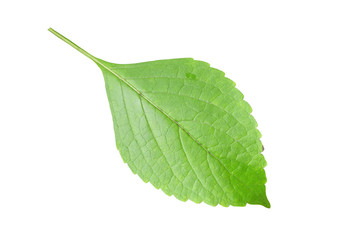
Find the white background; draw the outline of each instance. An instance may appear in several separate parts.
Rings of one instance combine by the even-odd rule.
[[[0,1],[0,239],[51,239],[247,239],[359,239],[360,205],[359,182],[360,162],[359,151],[360,117],[359,113],[360,69],[360,1],[195,1],[123,1],[119,0],[85,1],[26,1]],[[170,58],[189,57],[209,62],[213,67],[223,70],[237,85],[253,108],[253,113],[259,124],[268,165],[265,169],[268,177],[267,194],[272,206],[271,210],[260,206],[233,207],[225,208],[179,201],[142,182],[138,176],[133,175],[116,150],[112,122],[101,72],[95,64],[47,31],[47,27],[52,27],[98,57],[111,62],[128,63]]]

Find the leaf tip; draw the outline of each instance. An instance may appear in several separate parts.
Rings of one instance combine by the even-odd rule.
[[[263,206],[267,208],[271,208],[271,205],[267,197],[266,193],[265,186],[261,189],[257,189],[257,190],[253,196],[247,201],[247,203],[255,205],[259,205]]]
[[[267,208],[270,209],[271,207],[271,205],[267,198],[266,199],[266,200],[262,205]]]
[[[266,194],[265,192],[262,198],[260,203],[259,204],[269,209],[271,208],[271,205],[266,195]]]

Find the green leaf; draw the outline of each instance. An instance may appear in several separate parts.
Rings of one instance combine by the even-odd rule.
[[[134,173],[139,175],[145,182],[149,182],[157,188],[183,201],[190,199],[197,203],[204,202],[210,205],[237,206],[244,206],[248,203],[270,207],[265,190],[266,177],[264,169],[266,162],[262,154],[261,133],[256,129],[257,123],[251,114],[252,110],[240,91],[235,88],[235,83],[224,76],[224,73],[211,67],[206,63],[189,58],[154,61],[134,64],[115,64],[104,61],[93,56],[51,28],[51,32],[91,59],[99,66],[103,73],[112,115],[117,147],[123,159]]]

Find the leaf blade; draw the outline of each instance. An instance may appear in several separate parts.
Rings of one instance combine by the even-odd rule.
[[[151,182],[156,188],[160,188],[166,193],[184,201],[189,199],[195,202],[203,201],[210,205],[237,206],[244,206],[248,203],[253,204],[260,204],[266,207],[271,207],[265,192],[266,177],[264,169],[266,162],[262,154],[261,133],[256,129],[257,123],[251,115],[251,108],[243,99],[242,93],[235,88],[235,83],[225,77],[223,72],[210,67],[209,64],[191,59],[181,59],[163,60],[134,64],[118,64],[110,63],[87,54],[99,66],[103,73],[108,97],[113,118],[117,146],[124,160],[133,172],[137,174],[146,182]],[[84,50],[74,44],[75,48],[86,55]]]

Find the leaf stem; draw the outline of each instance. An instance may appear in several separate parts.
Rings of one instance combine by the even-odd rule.
[[[89,58],[96,62],[97,62],[97,59],[92,55],[80,47],[64,36],[58,32],[51,28],[47,29],[56,36],[62,40],[67,43],[74,48]]]

